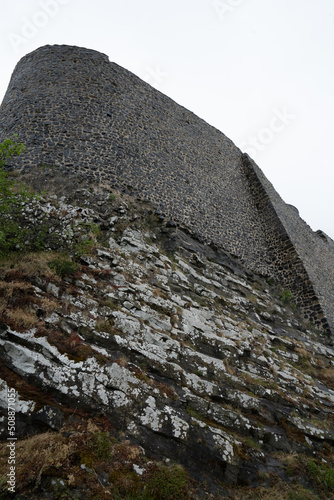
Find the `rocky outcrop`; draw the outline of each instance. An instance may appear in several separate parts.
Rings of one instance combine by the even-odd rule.
[[[65,491],[69,498],[94,498],[79,486],[89,477],[100,498],[114,498],[120,483],[121,467],[115,458],[120,449],[125,450],[127,472],[138,486],[155,462],[181,464],[196,482],[178,494],[182,498],[223,497],[246,498],[244,490],[239,494],[235,487],[272,487],[282,484],[294,491],[299,488],[318,487],[319,498],[331,491],[315,481],[309,463],[326,471],[332,461],[334,388],[333,348],[327,337],[304,320],[288,294],[271,280],[247,270],[239,260],[213,245],[206,245],[184,229],[157,215],[150,205],[119,192],[83,186],[77,181],[77,191],[61,196],[47,195],[25,207],[26,223],[33,225],[43,213],[47,227],[49,251],[0,264],[1,329],[1,383],[0,401],[3,423],[7,416],[7,387],[14,387],[17,392],[16,418],[18,438],[30,437],[17,445],[24,457],[24,443],[39,436],[55,450],[56,462],[51,460],[33,475],[28,485],[22,477],[17,491],[32,498],[58,498],[57,491]],[[86,423],[101,431],[114,457],[112,462],[103,462],[97,454],[93,460],[80,445]],[[58,247],[76,254],[76,266],[64,270],[48,264],[65,257],[56,256],[55,227],[57,231]],[[74,244],[88,229],[89,224],[96,224],[100,230],[88,252],[78,250]],[[65,460],[58,457],[57,436],[61,436]],[[4,467],[7,448],[4,443],[0,456]],[[3,425],[1,439],[7,440],[7,427]],[[18,455],[17,470],[29,466],[21,463]],[[155,498],[175,498],[158,493]],[[55,173],[51,171],[49,186]]]

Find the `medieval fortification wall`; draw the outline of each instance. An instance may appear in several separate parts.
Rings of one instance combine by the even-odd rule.
[[[12,162],[15,168],[27,169],[40,165],[58,166],[64,174],[64,184],[70,171],[80,172],[95,181],[120,188],[129,188],[138,196],[153,203],[157,210],[168,218],[187,227],[205,241],[214,243],[242,260],[249,269],[278,279],[283,287],[293,292],[295,300],[308,318],[325,330],[334,332],[334,242],[325,236],[316,234],[301,220],[296,210],[284,203],[260,170],[248,156],[243,154],[225,135],[118,65],[110,62],[107,56],[92,50],[68,46],[45,46],[25,56],[16,66],[0,110],[0,141],[16,134],[26,147],[26,152]]]

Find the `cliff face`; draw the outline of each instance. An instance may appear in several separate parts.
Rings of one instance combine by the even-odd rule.
[[[334,294],[334,243],[328,238],[323,239],[311,230],[290,207],[283,202],[255,164],[245,155],[223,134],[116,64],[110,63],[106,56],[97,52],[76,47],[60,46],[45,46],[24,57],[17,65],[0,110],[0,140],[15,133],[26,146],[26,153],[12,164],[17,168],[27,169],[35,165],[53,165],[61,168],[65,178],[71,172],[80,172],[102,184],[127,189],[146,201],[150,201],[160,213],[186,227],[204,242],[212,242],[241,259],[247,268],[264,275],[279,279],[282,285],[294,294],[294,299],[307,317],[329,334],[334,328],[334,318],[332,298]]]
[[[274,498],[279,490],[286,500],[290,494],[311,495],[307,488],[313,487],[320,495],[308,498],[327,498],[332,486],[318,483],[310,471],[313,466],[326,475],[331,473],[334,405],[333,351],[327,336],[316,330],[299,315],[298,310],[272,281],[246,269],[239,260],[222,250],[202,243],[191,234],[156,215],[152,206],[120,192],[101,189],[75,176],[62,196],[56,194],[62,174],[55,168],[37,168],[21,179],[35,185],[48,185],[50,193],[27,203],[23,210],[24,224],[31,227],[45,225],[46,252],[4,258],[0,264],[1,363],[0,404],[3,422],[7,419],[7,387],[14,387],[16,392],[16,492],[31,498],[59,498],[60,494],[73,498],[148,498],[192,498],[247,498],[247,487],[252,486],[264,498]],[[7,463],[7,428],[4,424],[1,435],[0,464],[4,475]],[[57,251],[72,251],[77,250],[75,262]],[[89,248],[82,243],[78,251],[77,241],[87,241],[85,232],[92,241]],[[101,233],[90,234],[97,225]]]

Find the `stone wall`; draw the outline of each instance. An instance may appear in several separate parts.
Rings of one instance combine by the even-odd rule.
[[[321,231],[313,232],[309,226],[300,218],[298,211],[295,207],[286,204],[277,193],[256,164],[248,156],[244,154],[244,164],[250,173],[252,186],[258,185],[259,192],[261,192],[260,199],[267,200],[259,211],[263,220],[263,226],[266,230],[267,240],[275,261],[279,263],[278,271],[281,279],[287,288],[293,289],[297,297],[297,303],[305,309],[305,313],[314,323],[318,320],[328,329],[334,329],[334,310],[333,306],[334,290],[334,242]],[[326,318],[321,318],[321,310],[325,311]]]
[[[153,203],[157,210],[168,218],[188,228],[206,242],[212,242],[241,259],[249,269],[279,279],[284,287],[291,287],[297,301],[314,321],[325,330],[334,326],[332,306],[330,299],[332,282],[320,270],[319,279],[315,280],[316,271],[323,263],[321,252],[305,266],[305,252],[296,251],[297,240],[293,239],[286,227],[295,224],[295,217],[288,216],[289,223],[282,223],[283,217],[277,214],[277,206],[271,202],[276,193],[273,189],[260,201],[266,190],[255,168],[245,167],[245,159],[240,150],[222,133],[118,65],[109,62],[108,57],[95,51],[69,46],[45,46],[24,57],[16,67],[0,110],[0,140],[16,133],[26,146],[26,152],[14,161],[13,167],[26,169],[38,165],[51,165],[59,167],[63,173],[65,183],[71,171],[81,172],[97,182],[131,190],[139,197]],[[310,238],[322,239],[298,221],[302,244]],[[283,212],[291,210],[283,201],[278,205]],[[327,253],[334,255],[331,248]]]
[[[295,302],[304,312],[305,317],[329,331],[330,325],[334,325],[333,318],[333,310],[331,304],[334,292],[333,288],[334,278],[334,253],[329,250],[330,242],[325,243],[313,232],[299,216],[296,208],[285,204],[251,158],[246,153],[243,158],[245,172],[252,190],[255,208],[258,214],[259,220],[264,228],[266,241],[268,246],[274,271],[278,276],[283,287],[287,290],[293,290]],[[328,294],[323,299],[320,306],[319,297],[321,293]],[[327,255],[319,248],[327,245]],[[314,250],[311,256],[308,251],[311,244]],[[323,317],[323,310],[326,310],[326,318]],[[301,240],[302,244],[298,245]]]

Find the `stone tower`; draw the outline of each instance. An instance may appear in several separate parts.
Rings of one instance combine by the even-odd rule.
[[[321,231],[315,232],[300,218],[297,210],[283,201],[255,163],[238,149],[225,135],[118,65],[110,62],[107,56],[92,50],[69,46],[44,46],[22,58],[15,68],[0,110],[0,141],[17,134],[26,147],[26,152],[12,162],[14,169],[26,169],[41,165],[57,166],[63,171],[65,184],[69,172],[81,172],[94,181],[127,190],[152,203],[159,213],[175,223],[186,227],[202,240],[222,248],[237,257],[251,270],[276,279],[285,290],[290,290],[305,316],[329,334],[334,332],[334,242]]]

